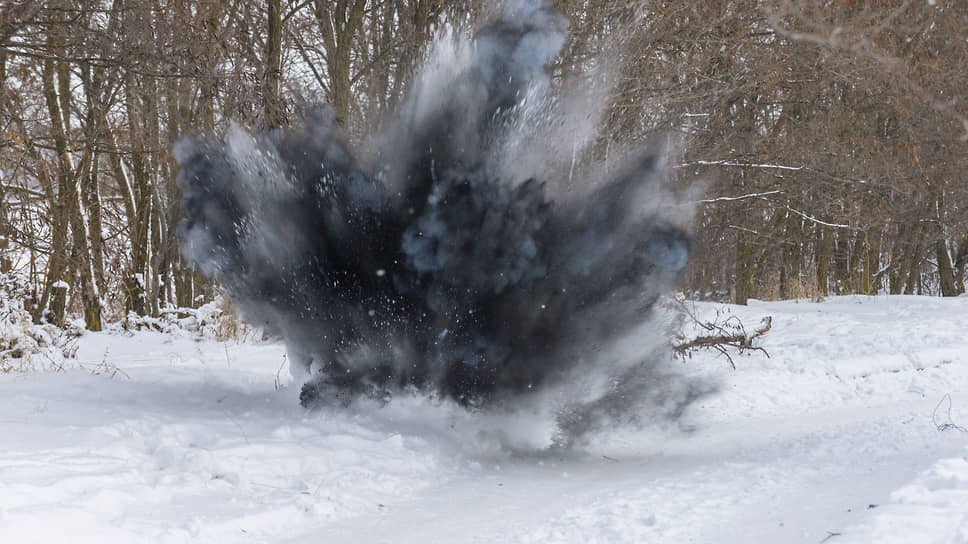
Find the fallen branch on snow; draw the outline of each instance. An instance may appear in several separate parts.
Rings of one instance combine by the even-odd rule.
[[[680,342],[672,344],[674,356],[681,358],[691,358],[693,353],[700,350],[714,350],[726,357],[732,368],[736,369],[735,363],[730,353],[731,348],[741,354],[752,351],[758,351],[769,357],[769,353],[761,346],[754,345],[755,341],[771,330],[772,326],[772,316],[766,316],[760,322],[759,326],[749,333],[740,319],[733,314],[723,319],[721,313],[717,312],[716,318],[711,321],[701,321],[681,298],[676,300],[681,310],[689,319],[693,325],[709,333],[700,335],[690,339],[680,336]]]

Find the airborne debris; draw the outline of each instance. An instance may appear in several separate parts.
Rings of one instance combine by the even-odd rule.
[[[347,403],[360,396],[385,399],[388,392],[415,389],[439,394],[473,407],[503,401],[553,385],[581,382],[566,399],[592,402],[608,394],[616,380],[638,371],[655,342],[618,350],[687,263],[689,240],[681,207],[673,207],[658,148],[638,148],[608,166],[592,162],[578,169],[583,178],[568,183],[572,157],[560,151],[586,145],[586,136],[570,129],[545,68],[564,42],[568,22],[546,2],[510,2],[501,17],[479,29],[470,41],[445,34],[396,118],[359,148],[352,148],[329,110],[306,108],[301,125],[251,136],[236,126],[223,141],[200,139],[180,141],[175,149],[186,216],[179,229],[183,252],[206,273],[219,279],[250,319],[277,327],[285,336],[294,376],[311,378],[300,395],[304,405],[331,402]]]

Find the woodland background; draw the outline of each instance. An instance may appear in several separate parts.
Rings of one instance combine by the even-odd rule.
[[[612,146],[670,138],[678,152],[671,164],[676,185],[700,187],[693,257],[680,287],[691,297],[734,301],[887,292],[954,296],[964,292],[968,265],[968,4],[962,0],[718,0],[672,1],[562,0],[554,2],[571,20],[568,42],[550,70],[556,84],[609,74],[606,118],[596,144],[585,152],[604,159]],[[254,129],[286,125],[301,97],[320,96],[332,105],[350,137],[358,139],[396,109],[437,30],[448,24],[470,29],[498,8],[484,0],[0,0],[0,272],[21,272],[29,281],[24,303],[36,320],[62,324],[71,312],[83,313],[88,330],[130,314],[153,315],[210,301],[218,288],[186,264],[178,251],[174,228],[180,213],[172,145],[181,135],[222,134],[232,121]]]

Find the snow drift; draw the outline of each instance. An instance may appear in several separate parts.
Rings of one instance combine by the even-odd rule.
[[[217,278],[249,317],[274,326],[284,334],[293,372],[312,375],[302,393],[303,404],[351,400],[362,394],[381,397],[404,388],[432,392],[472,406],[503,403],[526,394],[551,391],[574,402],[597,403],[636,373],[647,378],[638,385],[662,390],[664,381],[642,363],[656,343],[655,334],[640,331],[651,307],[686,264],[689,244],[681,206],[670,214],[671,192],[665,188],[661,152],[650,147],[633,150],[620,160],[582,166],[582,179],[573,179],[572,154],[588,145],[595,130],[597,104],[578,104],[553,88],[546,67],[564,43],[568,22],[546,2],[514,2],[467,40],[452,33],[439,38],[395,119],[361,145],[353,148],[327,108],[306,108],[296,126],[251,135],[236,126],[223,141],[189,138],[175,145],[185,216],[180,228],[182,251],[206,273]]]

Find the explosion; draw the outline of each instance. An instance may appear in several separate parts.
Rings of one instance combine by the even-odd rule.
[[[443,35],[397,115],[380,131],[354,149],[326,108],[307,109],[297,126],[251,135],[235,126],[223,140],[184,139],[175,146],[185,215],[179,230],[183,253],[225,288],[249,318],[269,324],[284,334],[293,375],[307,381],[300,398],[304,405],[347,403],[361,395],[382,398],[407,389],[435,394],[473,407],[500,404],[541,391],[565,394],[586,403],[600,400],[628,375],[639,372],[649,354],[614,348],[634,337],[660,294],[671,286],[687,261],[689,238],[665,180],[660,152],[652,147],[634,150],[619,160],[583,165],[581,179],[574,179],[574,150],[586,146],[594,119],[554,92],[546,68],[566,40],[567,21],[546,2],[515,2],[469,39]]]

